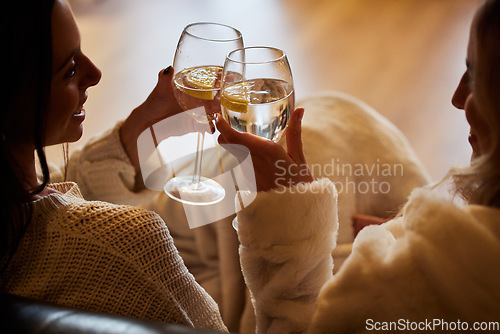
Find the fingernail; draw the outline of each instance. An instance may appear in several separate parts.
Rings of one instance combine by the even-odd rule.
[[[297,121],[299,121],[299,123],[302,119],[304,114],[304,109],[300,109],[298,112],[298,115],[296,117]]]
[[[163,74],[166,75],[169,73],[172,67],[173,66],[168,66],[168,67],[164,69]]]

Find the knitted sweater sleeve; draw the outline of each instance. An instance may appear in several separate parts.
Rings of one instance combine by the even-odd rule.
[[[254,202],[249,206],[238,213],[241,263],[246,282],[251,292],[256,316],[258,333],[293,333],[306,331],[316,307],[319,290],[332,276],[333,263],[331,253],[335,245],[337,229],[336,192],[334,185],[326,178],[309,184],[300,184],[296,186],[258,194]]]
[[[114,305],[118,310],[108,310],[114,313],[128,313],[136,317],[173,323],[179,323],[190,326],[221,331],[227,330],[221,318],[217,304],[210,296],[195,280],[192,274],[188,271],[176,249],[167,227],[163,221],[157,214],[141,209],[130,207],[126,213],[122,212],[113,221],[120,221],[126,215],[126,221],[122,224],[115,224],[115,235],[106,236],[105,246],[114,262],[123,267],[119,270],[113,263],[109,267],[124,281],[108,287],[110,290],[116,288],[115,293],[109,294],[107,298],[118,298],[111,303],[102,301],[99,305]],[[120,310],[125,304],[127,309]]]
[[[57,230],[65,231],[61,239],[61,243],[69,243],[63,249],[73,249],[76,241],[79,245],[78,252],[74,252],[75,258],[64,267],[66,274],[54,273],[53,278],[61,278],[60,282],[54,283],[61,298],[70,298],[60,304],[71,303],[75,306],[107,313],[120,314],[140,318],[221,331],[227,331],[216,303],[210,296],[195,280],[193,276],[188,270],[174,245],[173,240],[164,222],[156,213],[135,207],[121,206],[100,202],[85,202],[70,210],[75,217],[69,225],[73,228],[63,227]]]

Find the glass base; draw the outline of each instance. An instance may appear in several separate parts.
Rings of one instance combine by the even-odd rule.
[[[220,184],[208,178],[201,177],[199,183],[193,182],[193,176],[179,176],[171,179],[165,184],[164,189],[165,193],[171,198],[184,204],[193,205],[210,205],[215,204],[223,200],[225,196],[225,190]]]
[[[237,232],[238,230],[238,221],[236,216],[232,221],[232,226]]]

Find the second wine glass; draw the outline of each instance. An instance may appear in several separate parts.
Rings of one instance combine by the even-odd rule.
[[[271,47],[248,47],[234,50],[227,55],[224,66],[221,96],[221,103],[223,116],[233,128],[241,132],[246,132],[277,142],[282,138],[295,104],[293,79],[291,69],[286,55],[282,50]],[[238,227],[237,217],[233,219],[233,226],[237,231]]]
[[[176,99],[183,110],[191,115],[196,122],[203,123],[209,123],[220,109],[220,95],[221,79],[225,57],[229,51],[243,47],[243,41],[241,33],[237,29],[222,24],[205,22],[191,24],[185,27],[179,40],[174,59],[174,79]],[[205,132],[201,130],[198,134],[194,171],[192,176],[177,176],[168,181],[164,188],[166,194],[172,198],[185,204],[196,205],[210,205],[221,201],[225,195],[224,188],[215,181],[201,176],[201,171]]]
[[[282,137],[294,107],[294,89],[292,73],[286,54],[282,50],[271,47],[248,47],[234,50],[228,54],[224,65],[221,101],[223,116],[233,128],[241,132],[246,132],[278,142]]]

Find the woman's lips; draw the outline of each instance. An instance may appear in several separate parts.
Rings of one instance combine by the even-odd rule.
[[[478,141],[477,137],[473,134],[471,134],[473,133],[469,134],[468,140],[470,144],[473,149],[473,150],[477,150],[478,146]]]
[[[76,111],[73,115],[74,116],[79,116],[77,117],[85,116],[85,109],[83,105],[80,109],[81,110]]]
[[[81,107],[72,115],[77,116],[85,116],[85,112],[84,103],[86,102],[87,98],[87,94],[85,93],[83,97],[81,99]]]

